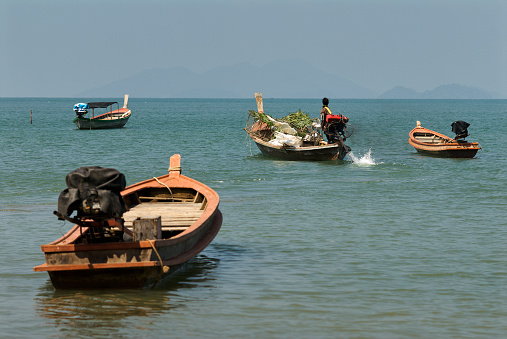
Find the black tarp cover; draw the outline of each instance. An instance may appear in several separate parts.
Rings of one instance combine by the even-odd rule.
[[[92,195],[98,195],[101,207],[99,215],[105,217],[121,217],[125,209],[124,202],[120,194],[121,191],[125,188],[126,184],[125,176],[115,169],[96,166],[85,166],[77,169],[67,174],[66,179],[67,188],[61,192],[58,201],[58,211],[63,214],[69,216],[76,210],[80,216],[80,207],[83,201]]]
[[[452,132],[456,134],[458,136],[465,135],[463,136],[468,136],[468,132],[467,129],[470,125],[470,124],[464,121],[456,121],[451,124],[452,130]]]
[[[118,102],[89,102],[91,103],[87,103],[90,109],[97,108],[105,108],[114,104],[118,104]]]

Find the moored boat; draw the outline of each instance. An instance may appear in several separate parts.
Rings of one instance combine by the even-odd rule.
[[[128,121],[131,115],[131,110],[127,108],[128,100],[128,94],[126,94],[124,98],[124,104],[122,108],[119,108],[118,102],[99,102],[79,103],[74,105],[74,110],[76,114],[76,118],[73,121],[79,129],[105,129],[122,128]],[[107,112],[95,116],[95,109],[99,108],[105,108]],[[92,112],[92,117],[90,118],[85,117],[85,116],[91,108]],[[112,108],[116,105],[116,109]]]
[[[222,215],[219,209],[219,196],[213,189],[191,178],[181,175],[180,155],[172,155],[168,174],[143,181],[129,186],[120,191],[124,178],[122,174],[114,170],[97,167],[83,167],[67,175],[68,188],[60,194],[57,214],[59,218],[74,222],[75,226],[60,238],[41,247],[46,259],[44,264],[34,267],[35,272],[47,271],[55,288],[61,289],[126,288],[140,288],[153,287],[158,281],[174,272],[201,252],[214,238],[222,225]],[[74,210],[78,215],[69,217]]]
[[[469,142],[463,139],[469,136],[467,128],[468,128],[469,124],[463,121],[456,121],[451,124],[452,129],[456,136],[454,139],[442,134],[428,129],[421,126],[421,124],[418,120],[416,127],[409,132],[409,144],[415,148],[419,153],[436,157],[461,158],[473,158],[481,148],[478,142]]]
[[[343,160],[351,148],[343,143],[352,133],[353,129],[352,125],[345,125],[336,136],[337,143],[328,143],[324,141],[320,127],[320,123],[316,121],[310,125],[305,127],[302,136],[298,136],[296,131],[290,124],[276,120],[264,113],[262,99],[262,93],[255,93],[257,104],[257,112],[251,111],[245,129],[246,132],[262,153],[266,156],[279,159],[288,160],[324,161],[329,160]]]

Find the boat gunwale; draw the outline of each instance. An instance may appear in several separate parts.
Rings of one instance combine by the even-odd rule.
[[[50,265],[47,263],[42,264],[38,266],[34,267],[34,271],[39,272],[45,272],[72,271],[81,270],[114,269],[139,268],[160,266],[160,261],[141,261],[139,262],[110,263],[79,264],[68,264]]]

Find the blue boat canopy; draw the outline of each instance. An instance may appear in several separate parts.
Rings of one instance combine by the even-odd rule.
[[[87,110],[89,107],[87,103],[78,103],[74,105],[74,111],[77,113],[87,113]]]

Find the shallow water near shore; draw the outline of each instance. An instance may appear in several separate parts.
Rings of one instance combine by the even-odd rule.
[[[330,109],[348,116],[356,131],[346,142],[353,150],[344,161],[298,162],[276,160],[264,157],[243,130],[249,110],[256,109],[255,99],[142,99],[130,97],[132,116],[125,128],[114,130],[76,130],[72,108],[75,102],[95,99],[0,98],[0,233],[5,240],[0,250],[4,263],[0,269],[0,332],[3,337],[143,337],[406,338],[504,337],[507,332],[507,172],[507,153],[501,145],[507,126],[507,100],[331,100]],[[72,225],[57,220],[53,213],[67,173],[84,165],[110,166],[124,173],[129,184],[167,173],[170,155],[181,153],[182,173],[204,183],[218,192],[224,220],[221,230],[210,246],[178,273],[151,290],[58,291],[53,288],[46,273],[33,273],[33,267],[45,261],[39,246],[62,236]],[[451,122],[461,119],[470,123],[468,140],[479,142],[483,148],[474,159],[445,159],[420,156],[408,143],[408,134],[418,119],[427,128],[451,136]],[[264,99],[264,111],[278,118],[300,109],[317,118],[321,100]]]

